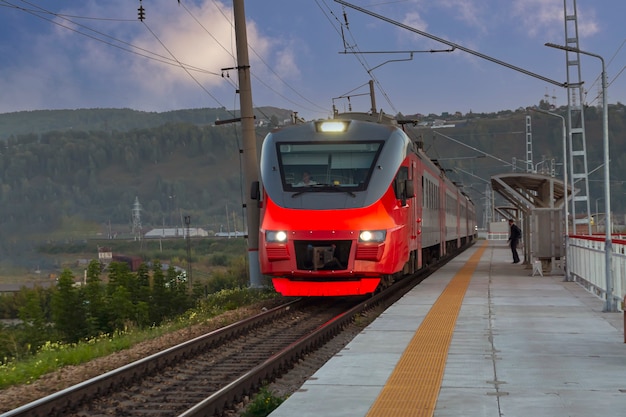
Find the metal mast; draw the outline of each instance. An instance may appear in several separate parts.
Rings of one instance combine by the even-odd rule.
[[[490,222],[494,221],[493,216],[493,197],[491,185],[486,183],[484,196],[485,200],[484,227],[488,229],[490,226]]]
[[[567,118],[569,129],[569,147],[571,151],[569,165],[571,172],[570,180],[572,190],[577,190],[573,196],[571,212],[574,228],[573,232],[578,233],[577,225],[588,225],[588,235],[592,233],[587,160],[585,130],[584,115],[583,90],[581,77],[580,56],[579,52],[566,51],[567,88],[568,98],[568,105]],[[576,6],[576,0],[564,0],[564,14],[566,46],[579,49],[578,28]]]
[[[532,134],[531,121],[531,117],[527,115],[526,118],[526,172],[529,173],[535,172],[533,170],[533,163],[532,140]]]
[[[133,205],[132,214],[132,229],[134,240],[141,240],[141,232],[142,228],[141,221],[141,209],[142,211],[141,205],[139,201],[137,196]]]

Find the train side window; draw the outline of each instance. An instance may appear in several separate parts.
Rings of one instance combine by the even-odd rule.
[[[408,167],[402,165],[399,169],[397,174],[394,180],[394,190],[396,199],[400,199],[405,200],[406,198],[406,181],[408,178]]]

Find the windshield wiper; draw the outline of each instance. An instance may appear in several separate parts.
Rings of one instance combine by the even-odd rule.
[[[345,190],[338,186],[329,184],[313,184],[315,185],[304,186],[303,189],[296,192],[292,195],[292,199],[302,194],[310,192],[342,192],[346,193],[352,197],[356,197],[355,193],[349,190]]]

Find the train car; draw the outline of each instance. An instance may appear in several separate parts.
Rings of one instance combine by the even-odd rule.
[[[275,290],[286,296],[339,296],[368,294],[389,285],[400,276],[414,272],[473,239],[459,224],[468,224],[466,219],[460,220],[459,192],[443,173],[398,126],[391,122],[382,123],[363,120],[353,117],[310,122],[279,129],[267,135],[262,145],[260,166],[262,190],[259,194],[261,211],[259,250],[261,272],[271,277]],[[450,198],[448,213],[442,201],[445,195]],[[457,226],[447,230],[448,222]]]

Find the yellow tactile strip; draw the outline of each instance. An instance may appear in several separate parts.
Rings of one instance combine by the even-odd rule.
[[[388,380],[385,386],[369,411],[366,417],[433,416],[445,368],[449,348],[459,311],[474,270],[488,245],[485,241],[453,278],[434,304],[418,329]]]

